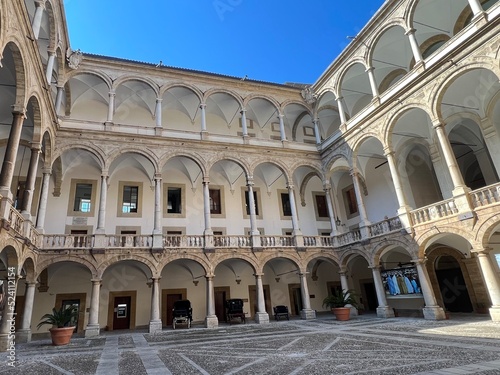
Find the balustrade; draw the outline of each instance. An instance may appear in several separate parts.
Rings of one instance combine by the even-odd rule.
[[[475,190],[471,192],[473,206],[476,208],[500,202],[500,183],[493,185],[483,188]]]
[[[422,224],[431,221],[450,216],[458,213],[458,209],[455,205],[454,198],[423,207],[416,210],[411,211],[411,216],[413,224]]]

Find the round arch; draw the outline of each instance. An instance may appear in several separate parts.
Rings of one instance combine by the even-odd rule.
[[[174,158],[186,158],[192,161],[199,167],[202,172],[203,176],[207,176],[209,168],[206,168],[206,161],[202,159],[200,155],[194,154],[189,154],[182,152],[175,152],[173,153],[168,153],[162,156],[159,161],[159,171],[162,171],[170,160]]]
[[[164,271],[165,267],[174,262],[180,260],[189,260],[193,261],[201,266],[206,274],[213,273],[214,268],[210,262],[204,257],[200,256],[196,254],[174,254],[158,264],[158,270],[160,275]]]
[[[146,85],[152,89],[156,96],[157,97],[158,97],[160,88],[158,84],[153,80],[149,78],[144,76],[132,75],[127,75],[119,78],[115,81],[113,82],[112,86],[112,90],[116,91],[120,86],[128,82],[135,81],[142,83]]]
[[[66,145],[61,148],[55,149],[53,155],[53,160],[51,165],[52,169],[54,167],[53,163],[67,151],[77,150],[80,149],[90,153],[95,159],[99,163],[100,167],[104,170],[106,163],[106,158],[103,151],[93,145],[87,144],[80,144],[76,147],[73,145]]]
[[[221,88],[212,88],[204,93],[203,98],[203,103],[206,103],[207,99],[209,99],[212,95],[220,93],[221,94],[226,94],[230,96],[235,100],[236,100],[240,107],[241,108],[243,108],[243,100],[236,92],[229,90]]]
[[[57,254],[59,255],[41,261],[36,264],[36,269],[35,278],[38,279],[41,273],[51,265],[60,263],[64,262],[77,263],[84,266],[88,269],[92,276],[92,278],[98,278],[97,265],[92,261],[90,261],[84,258],[71,256],[70,254]]]
[[[146,256],[135,254],[119,254],[113,256],[100,264],[97,269],[98,278],[102,278],[105,272],[112,266],[124,261],[135,261],[144,265],[147,267],[153,277],[157,277],[161,275],[157,267],[158,265],[154,263]]]
[[[191,91],[196,95],[200,102],[202,102],[203,98],[203,92],[198,88],[193,85],[188,84],[183,82],[172,82],[160,87],[159,92],[159,97],[163,97],[164,94],[171,89],[176,87],[183,88],[187,89]]]

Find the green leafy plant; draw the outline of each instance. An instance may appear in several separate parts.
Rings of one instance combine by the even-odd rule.
[[[46,314],[42,317],[40,322],[37,326],[37,329],[44,325],[48,325],[55,326],[58,328],[68,327],[72,320],[74,318],[78,316],[78,311],[76,306],[70,306],[65,308],[61,307],[58,311],[54,307],[51,314]]]
[[[348,304],[352,305],[353,307],[357,307],[357,303],[355,299],[355,292],[352,290],[336,290],[333,294],[326,297],[323,301],[323,306],[325,307],[332,308],[343,307]]]

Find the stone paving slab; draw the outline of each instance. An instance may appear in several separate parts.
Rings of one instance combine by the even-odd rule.
[[[98,338],[88,339],[74,337],[70,345],[63,347],[53,347],[47,339],[35,340],[29,343],[17,345],[15,367],[7,366],[7,353],[0,353],[0,374],[25,375],[53,375],[57,374],[72,375],[142,375],[183,375],[192,374],[215,375],[252,375],[259,374],[282,375],[371,374],[377,375],[420,374],[460,375],[466,374],[500,375],[500,323],[492,322],[486,316],[468,315],[458,316],[451,320],[435,322],[417,318],[378,319],[374,316],[365,315],[354,318],[347,322],[336,321],[333,316],[327,315],[308,321],[295,320],[274,322],[262,325],[253,324],[223,325],[217,329],[207,329],[196,326],[190,329],[169,330],[153,335],[138,331],[104,333]]]

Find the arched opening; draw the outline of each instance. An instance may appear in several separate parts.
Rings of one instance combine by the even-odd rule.
[[[451,312],[472,312],[473,308],[463,274],[459,263],[457,259],[450,255],[443,255],[436,258],[435,263],[434,263],[436,275],[438,281],[444,308]]]

